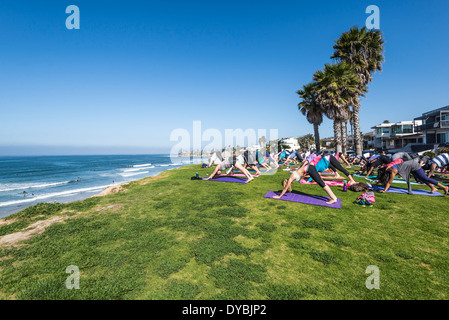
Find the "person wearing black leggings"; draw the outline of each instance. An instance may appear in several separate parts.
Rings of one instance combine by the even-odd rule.
[[[318,178],[322,179],[319,173],[323,172],[324,171],[328,168],[335,172],[338,177],[338,171],[342,172],[342,173],[348,177],[349,181],[349,185],[356,183],[353,179],[352,175],[344,168],[343,168],[341,164],[336,157],[335,157],[331,155],[327,155],[325,156],[319,157],[314,159],[311,163],[315,163],[315,171],[312,167],[312,173],[315,177],[314,176],[313,178],[311,174],[311,179],[309,179],[310,182],[312,178],[315,182]]]
[[[339,162],[335,157],[331,155],[323,156],[319,155],[310,162],[306,161],[300,168],[293,172],[288,180],[284,179],[282,183],[284,187],[282,193],[278,196],[273,197],[278,199],[282,197],[287,191],[291,192],[291,184],[295,181],[299,182],[307,173],[313,181],[314,180],[318,185],[324,189],[331,199],[325,203],[330,204],[337,202],[337,198],[328,185],[325,184],[320,175],[319,172],[322,172],[328,168],[331,164],[337,169],[342,172],[348,177],[349,181],[349,185],[356,184],[352,177],[347,170],[343,168]]]
[[[257,165],[257,161],[256,154],[257,153],[246,150],[242,155],[244,160],[244,164],[243,166],[245,169],[249,167],[255,171],[256,171],[256,174],[260,175],[261,173],[258,168]]]

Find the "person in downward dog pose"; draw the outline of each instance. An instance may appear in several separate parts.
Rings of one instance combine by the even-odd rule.
[[[347,165],[347,168],[351,168],[351,165],[345,155],[341,152],[340,152],[336,154],[335,157],[337,160],[341,160],[343,162]]]
[[[430,170],[428,174],[429,179],[434,173],[437,167],[442,169],[449,164],[449,155],[448,153],[444,153],[439,155],[434,158],[429,162]]]
[[[438,187],[444,191],[446,196],[448,193],[449,187],[444,186],[437,181],[431,178],[427,177],[419,162],[412,160],[407,161],[403,161],[396,164],[388,164],[386,167],[378,169],[378,182],[384,186],[384,190],[380,190],[380,192],[387,192],[393,182],[396,175],[398,174],[405,179],[408,185],[408,193],[413,194],[411,187],[410,179],[410,175],[413,174],[417,182],[423,182],[431,188],[431,194],[438,190],[434,186]]]
[[[344,173],[348,177],[349,181],[348,186],[356,183],[351,176],[348,171],[343,168],[339,162],[334,156],[330,155],[322,156],[324,155],[319,155],[314,157],[309,156],[309,157],[304,163],[301,167],[292,173],[289,179],[285,179],[281,182],[284,188],[282,192],[279,196],[274,196],[275,199],[280,199],[287,191],[292,192],[291,184],[295,181],[299,182],[300,180],[308,174],[312,180],[313,180],[326,191],[330,198],[331,199],[325,203],[330,204],[337,202],[337,198],[329,186],[325,184],[318,172],[321,172],[328,168],[331,164],[337,169]]]
[[[276,167],[277,169],[279,165],[278,163],[275,159],[275,155],[271,153],[266,150],[265,152],[265,156],[267,159],[267,161],[270,161],[270,166],[272,165]]]
[[[249,168],[253,169],[256,173],[256,174],[260,175],[261,173],[258,167],[257,166],[257,162],[256,153],[252,151],[248,150],[245,150],[238,158],[245,169],[248,168]],[[243,159],[243,163],[242,161]]]
[[[221,151],[216,151],[209,160],[208,166],[207,166],[208,168],[212,167],[213,164],[218,164],[223,161],[223,157]]]
[[[248,170],[246,170],[240,162],[244,160],[242,159],[237,158],[239,157],[232,156],[231,157],[225,158],[220,164],[216,165],[214,172],[208,177],[203,180],[215,179],[219,177],[224,170],[231,169],[231,172],[234,167],[239,170],[247,177],[248,181],[249,182],[255,179],[254,178],[251,174],[250,174]]]
[[[271,170],[270,166],[267,164],[264,156],[264,152],[260,151],[256,151],[256,159],[258,164],[266,169],[267,173],[270,169]]]
[[[284,166],[289,166],[291,162],[298,164],[303,162],[304,161],[301,155],[301,153],[299,149],[297,149],[297,150],[293,152],[288,156],[286,161],[284,162]]]
[[[373,171],[381,166],[386,165],[392,162],[391,158],[386,155],[385,151],[382,151],[380,155],[377,157],[373,159],[370,159],[368,163],[368,171],[366,177],[367,178],[371,175]]]

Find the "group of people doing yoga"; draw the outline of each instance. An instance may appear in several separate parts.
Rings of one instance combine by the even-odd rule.
[[[233,151],[227,150],[225,152],[225,157],[221,151],[216,151],[209,160],[208,168],[213,166],[211,165],[216,165],[215,170],[206,180],[215,179],[222,175],[222,172],[226,170],[225,175],[231,176],[234,175],[234,169],[241,171],[247,178],[249,182],[255,179],[248,169],[251,169],[255,171],[257,175],[261,174],[258,166],[265,168],[267,172],[272,169],[268,163],[275,166],[277,169],[278,163],[274,158],[272,154],[265,150],[253,150],[247,149],[239,154],[234,153]]]
[[[379,192],[387,192],[397,175],[398,175],[406,180],[408,187],[408,193],[413,194],[410,178],[412,174],[417,182],[425,184],[430,187],[432,193],[437,192],[437,187],[443,190],[445,194],[448,194],[448,187],[443,185],[432,177],[432,176],[437,168],[442,168],[448,165],[449,161],[449,154],[441,154],[432,159],[430,156],[422,156],[405,152],[399,152],[392,155],[386,155],[386,151],[381,151],[380,153],[369,157],[362,168],[362,174],[365,170],[367,172],[366,177],[369,177],[376,168],[377,170],[377,177],[378,183],[384,186],[384,189]],[[425,170],[429,170],[429,172],[426,176]]]
[[[279,199],[288,191],[292,192],[292,182],[299,182],[304,178],[316,183],[329,195],[330,200],[325,203],[330,204],[337,202],[337,198],[330,188],[323,180],[321,173],[328,169],[335,174],[334,178],[341,178],[338,171],[348,178],[348,186],[355,184],[353,177],[342,165],[341,160],[349,168],[356,163],[361,166],[361,173],[365,173],[368,178],[377,168],[377,181],[385,187],[379,192],[387,192],[398,175],[407,181],[409,194],[413,194],[410,178],[412,174],[417,182],[428,185],[432,193],[437,191],[437,187],[443,190],[446,195],[449,191],[449,187],[444,185],[431,177],[437,168],[442,170],[449,165],[449,154],[444,153],[432,158],[428,156],[420,156],[404,152],[399,152],[388,156],[384,150],[375,155],[367,154],[360,157],[345,157],[341,152],[333,155],[326,152],[314,153],[307,153],[297,150],[289,151],[285,150],[275,154],[271,154],[267,151],[252,150],[246,149],[240,155],[229,151],[226,157],[219,151],[215,152],[209,161],[209,166],[216,165],[214,172],[207,179],[214,179],[220,176],[224,170],[226,175],[234,175],[234,168],[242,172],[249,182],[255,179],[248,170],[251,169],[260,174],[259,166],[271,170],[269,163],[277,168],[280,161],[287,166],[292,162],[301,166],[293,171],[289,178],[282,180],[283,189],[280,195],[273,197]],[[427,175],[423,169],[429,170]]]
[[[272,197],[280,200],[287,191],[291,192],[292,188],[291,186],[293,182],[300,182],[302,178],[308,178],[314,181],[329,195],[330,199],[326,203],[329,205],[337,202],[337,198],[330,188],[323,180],[320,174],[321,173],[328,169],[336,173],[339,171],[343,173],[349,180],[348,184],[349,186],[356,183],[350,173],[340,164],[339,159],[343,160],[342,153],[337,153],[335,156],[330,154],[321,153],[317,154],[313,153],[307,157],[300,167],[293,172],[288,179],[282,180],[283,189],[280,195]]]

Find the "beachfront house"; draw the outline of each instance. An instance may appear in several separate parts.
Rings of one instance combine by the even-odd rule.
[[[383,123],[370,128],[375,130],[374,144],[374,148],[379,149],[386,149],[384,150],[403,148],[408,144],[414,144],[423,143],[423,134],[416,131],[416,126],[421,124],[423,122],[419,120],[412,121],[404,121],[393,123]]]
[[[438,144],[443,145],[449,143],[449,106],[429,111],[414,119],[415,123],[415,131],[423,133],[423,142],[426,144]]]

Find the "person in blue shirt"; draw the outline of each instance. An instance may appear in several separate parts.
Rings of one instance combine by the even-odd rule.
[[[330,196],[330,200],[325,203],[330,204],[337,202],[337,198],[328,185],[325,184],[320,175],[318,169],[321,172],[327,169],[331,163],[335,168],[336,168],[344,173],[348,177],[349,181],[348,186],[356,183],[353,179],[349,172],[343,168],[339,162],[334,156],[330,155],[322,156],[324,155],[318,155],[310,161],[306,160],[301,167],[292,173],[289,179],[285,179],[281,182],[284,188],[279,196],[274,196],[275,199],[280,199],[287,191],[292,192],[291,184],[295,181],[299,182],[303,178],[307,175],[319,185]]]

